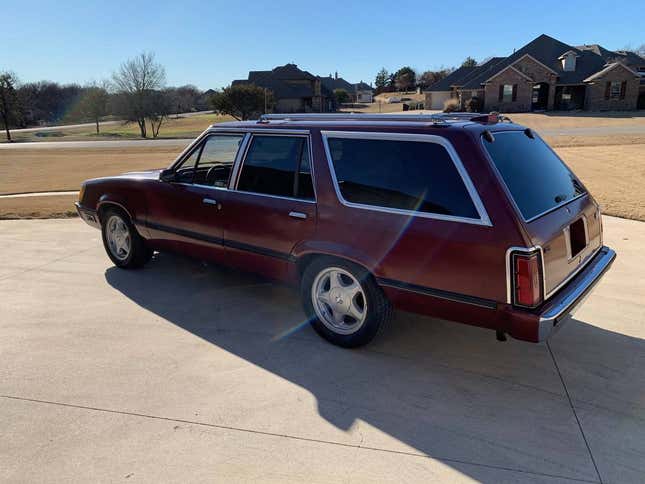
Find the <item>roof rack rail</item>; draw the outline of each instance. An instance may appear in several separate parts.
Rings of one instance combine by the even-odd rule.
[[[459,112],[447,113],[423,114],[361,113],[353,113],[324,113],[264,114],[260,116],[258,123],[268,123],[272,121],[346,121],[350,120],[365,121],[397,121],[422,122],[436,124],[446,124],[450,121],[456,122],[461,121],[467,121],[489,123],[501,121],[504,118],[495,113],[486,114],[476,113]]]

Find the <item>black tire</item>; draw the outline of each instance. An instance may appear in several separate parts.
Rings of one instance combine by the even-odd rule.
[[[332,257],[322,256],[313,260],[305,269],[302,275],[300,291],[304,310],[312,326],[318,334],[333,344],[347,348],[356,348],[367,344],[385,330],[392,318],[392,307],[389,301],[370,273],[360,266],[348,261]],[[362,305],[366,311],[362,324],[355,322],[360,326],[346,335],[341,333],[330,324],[329,317],[324,322],[314,307],[314,297],[313,290],[314,284],[319,285],[326,272],[333,271],[337,268],[345,271],[359,283],[362,292],[359,296],[362,300]],[[328,316],[332,314],[327,310]],[[330,308],[330,304],[325,307]]]
[[[103,244],[107,254],[114,264],[118,267],[126,269],[135,269],[143,267],[152,257],[153,251],[146,245],[145,240],[141,237],[132,223],[129,216],[122,210],[115,208],[107,208],[101,215],[101,228]],[[123,223],[127,230],[129,238],[129,249],[126,255],[125,251],[120,251],[111,246],[108,233],[109,229],[108,226],[115,217]]]

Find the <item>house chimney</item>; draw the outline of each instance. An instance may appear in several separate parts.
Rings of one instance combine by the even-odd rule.
[[[334,77],[336,81],[338,78],[338,72],[336,71]]]

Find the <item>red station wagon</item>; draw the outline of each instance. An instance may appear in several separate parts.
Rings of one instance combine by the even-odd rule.
[[[493,329],[501,341],[506,335],[532,342],[543,341],[568,318],[612,264],[616,252],[603,245],[600,208],[580,181],[536,133],[491,114],[410,115],[296,114],[262,116],[260,120],[212,125],[189,146],[168,169],[139,172],[85,181],[79,194],[78,213],[89,224],[101,229],[106,253],[119,268],[143,267],[154,251],[176,251],[299,286],[306,315],[317,332],[332,343],[352,348],[369,342],[390,320],[394,308]]]

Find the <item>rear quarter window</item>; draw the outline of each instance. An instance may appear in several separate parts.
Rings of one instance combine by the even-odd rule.
[[[433,142],[329,137],[327,141],[333,167],[341,196],[346,202],[370,206],[474,219],[480,219],[479,215],[462,179],[450,155],[444,146]]]
[[[494,132],[494,141],[483,141],[485,147],[510,192],[524,219],[528,221],[585,193],[584,187],[576,177],[542,139],[538,137],[531,138],[521,131]]]

